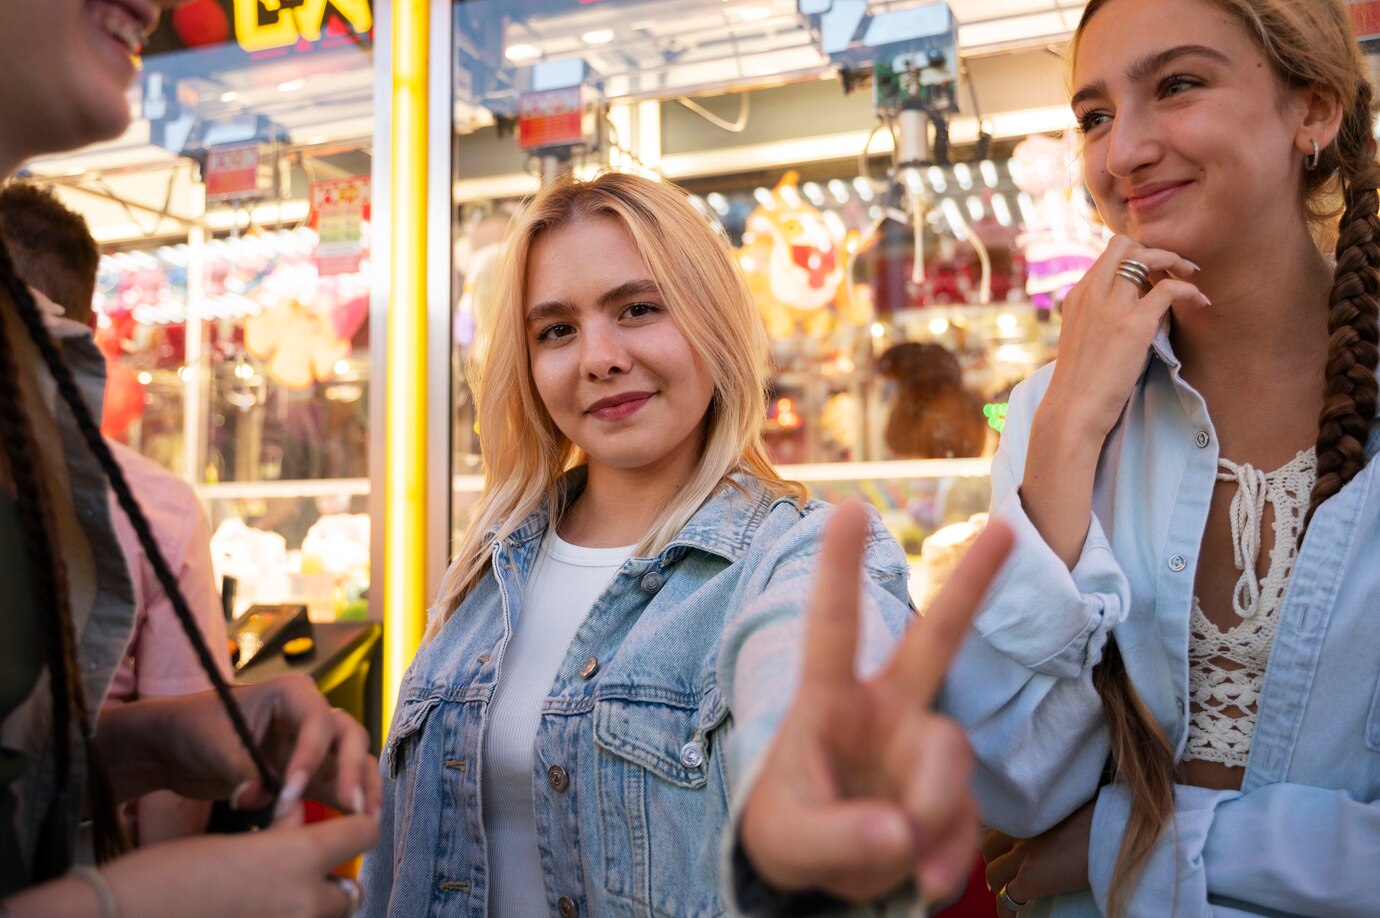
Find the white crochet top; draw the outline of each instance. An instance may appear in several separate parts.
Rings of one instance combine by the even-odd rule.
[[[1229,506],[1236,568],[1242,573],[1233,592],[1233,610],[1242,621],[1224,632],[1206,617],[1195,594],[1190,622],[1189,671],[1190,704],[1188,740],[1183,759],[1210,761],[1244,768],[1254,732],[1259,697],[1284,595],[1296,559],[1300,534],[1316,472],[1315,450],[1311,447],[1274,472],[1263,473],[1249,465],[1237,465],[1226,459],[1219,459],[1218,481],[1236,481],[1238,490]],[[1274,506],[1274,542],[1266,575],[1262,581],[1256,577],[1265,504]]]

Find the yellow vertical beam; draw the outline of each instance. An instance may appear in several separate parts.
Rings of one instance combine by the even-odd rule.
[[[387,317],[385,455],[384,617],[383,718],[387,729],[402,677],[421,639],[426,606],[426,558],[427,413],[426,264],[429,46],[429,5],[427,0],[392,0],[390,292]]]

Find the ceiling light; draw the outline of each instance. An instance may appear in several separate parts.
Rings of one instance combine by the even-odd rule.
[[[220,96],[220,101],[224,103],[228,103],[236,101],[239,97],[238,93],[234,91],[227,91]]]
[[[770,9],[766,7],[756,6],[749,6],[738,9],[738,14],[743,20],[754,21],[765,19],[771,15]]]
[[[285,93],[289,93],[297,91],[305,87],[306,81],[303,77],[279,83],[277,86],[278,91]]]
[[[516,62],[520,62],[532,60],[540,57],[540,49],[533,45],[523,43],[509,46],[505,52],[505,56],[509,61]]]
[[[614,39],[615,35],[612,29],[600,29],[583,33],[581,37],[585,43],[593,45],[609,43]]]

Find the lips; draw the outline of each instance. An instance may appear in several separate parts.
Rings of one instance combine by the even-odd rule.
[[[1190,181],[1166,181],[1147,184],[1134,189],[1127,195],[1127,206],[1134,211],[1143,212],[1154,208],[1170,199],[1181,189],[1189,185]]]
[[[601,420],[610,421],[621,420],[634,414],[654,396],[656,392],[631,391],[604,398],[592,403],[585,412]]]
[[[88,0],[87,5],[99,26],[131,55],[140,55],[145,37],[152,32],[157,22],[157,10],[139,0]]]

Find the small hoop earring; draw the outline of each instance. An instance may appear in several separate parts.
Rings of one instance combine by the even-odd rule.
[[[1309,156],[1305,158],[1305,170],[1312,171],[1318,167],[1320,160],[1320,155],[1321,151],[1318,142],[1314,139],[1310,138],[1313,148],[1313,153]]]

